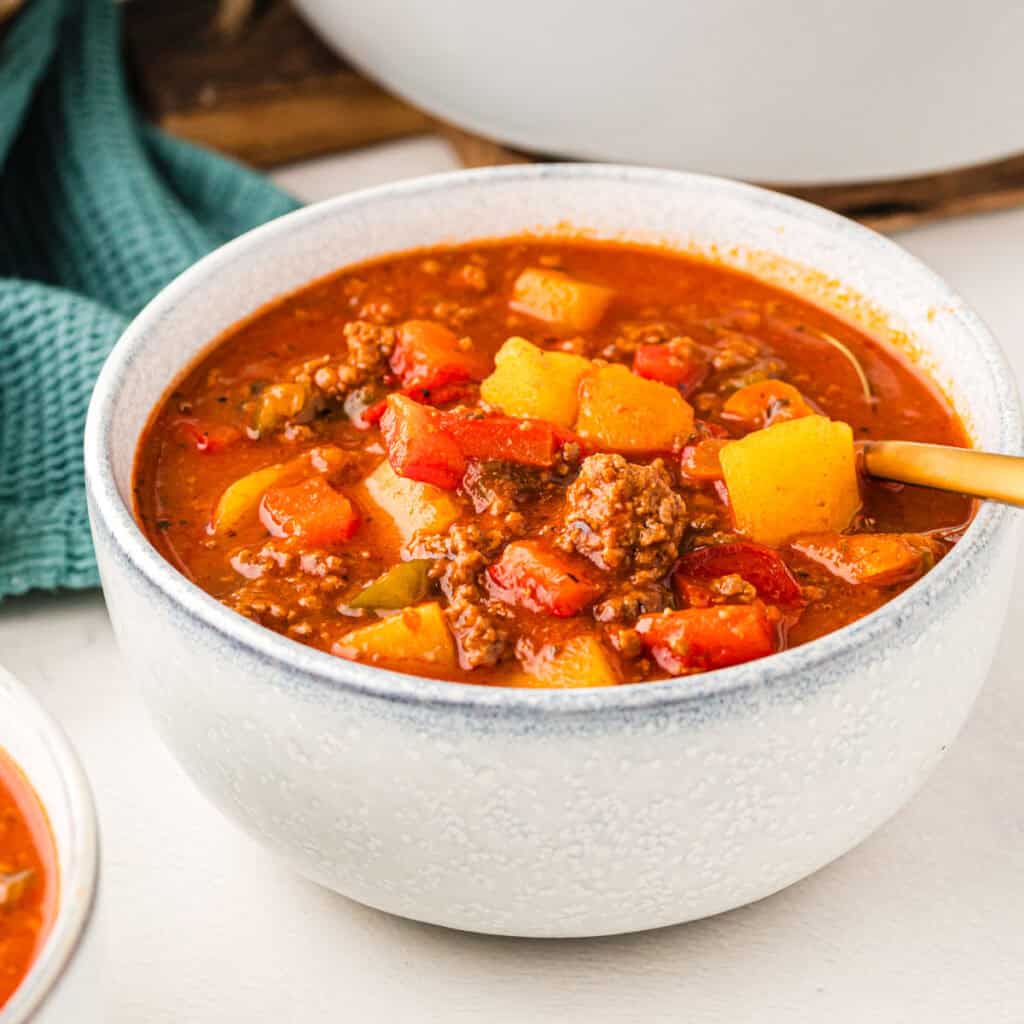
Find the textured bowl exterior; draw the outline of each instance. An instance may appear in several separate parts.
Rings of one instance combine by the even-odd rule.
[[[0,748],[7,752],[30,780],[48,816],[56,846],[59,881],[58,914],[50,934],[24,981],[0,1012],[0,1024],[57,1024],[62,1021],[97,1024],[104,1019],[101,988],[102,958],[97,925],[99,851],[95,813],[88,784],[80,763],[61,728],[18,681],[0,668]]]
[[[828,863],[867,836],[908,799],[955,737],[985,676],[1005,614],[1017,538],[1011,511],[984,506],[960,545],[928,576],[877,613],[801,649],[700,677],[595,691],[535,692],[446,684],[344,662],[277,636],[227,610],[176,573],[143,538],[128,511],[132,454],[148,413],[171,381],[217,332],[269,299],[337,266],[412,246],[538,231],[661,242],[745,268],[813,295],[874,326],[881,307],[893,332],[912,336],[922,359],[954,399],[978,445],[1019,453],[1022,423],[1011,375],[987,330],[938,279],[895,245],[831,214],[760,190],[699,176],[613,167],[551,166],[441,176],[355,194],[300,211],[231,243],[187,272],[144,310],[119,343],[97,386],[87,428],[86,454],[90,509],[107,602],[119,641],[163,736],[202,791],[225,813],[304,875],[369,905],[417,919],[475,931],[534,936],[583,936],[637,930],[699,918],[764,897]]]

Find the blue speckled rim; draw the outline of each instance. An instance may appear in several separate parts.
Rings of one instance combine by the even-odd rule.
[[[877,611],[814,642],[758,661],[701,675],[628,686],[574,690],[533,690],[465,685],[417,677],[342,660],[279,635],[231,611],[180,574],[147,541],[117,489],[108,444],[117,399],[129,368],[144,351],[151,330],[198,281],[250,256],[305,224],[392,199],[429,198],[457,187],[520,180],[599,180],[683,188],[743,201],[764,213],[778,212],[826,230],[856,246],[904,264],[908,272],[930,282],[943,295],[986,368],[998,396],[1001,413],[999,451],[1020,453],[1024,431],[1015,377],[1001,349],[982,322],[940,278],[895,243],[862,226],[812,204],[763,189],[714,177],[655,169],[603,164],[547,164],[456,172],[420,178],[351,193],[301,209],[250,232],[216,250],[183,273],[147,305],[123,334],[104,366],[91,400],[85,435],[86,477],[93,508],[121,556],[167,599],[230,646],[239,646],[272,668],[307,679],[311,686],[335,687],[380,700],[499,714],[538,716],[646,709],[700,700],[749,687],[770,685],[793,675],[826,671],[830,664],[871,652],[925,615],[946,588],[955,588],[963,576],[977,570],[978,557],[1010,524],[1011,508],[984,503],[961,542],[925,577]]]

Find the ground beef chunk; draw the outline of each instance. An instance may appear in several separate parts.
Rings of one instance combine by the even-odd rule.
[[[594,618],[600,623],[634,623],[643,614],[660,612],[671,605],[669,589],[656,579],[642,578],[654,575],[653,571],[635,574],[642,579],[631,580],[618,587],[604,597],[593,609]]]
[[[497,555],[504,540],[499,530],[482,530],[475,524],[454,524],[444,538],[445,555],[436,562],[431,572],[432,577],[439,580],[441,588],[448,600],[446,615],[457,642],[463,667],[472,668],[496,665],[510,652],[510,636],[507,626],[508,610],[502,603],[491,599],[483,580],[484,569]]]
[[[327,398],[338,400],[380,377],[388,368],[388,361],[396,341],[396,331],[394,327],[378,324],[365,320],[355,320],[346,324],[342,330],[346,343],[346,357],[340,361],[326,357],[306,363],[301,371],[308,375],[311,385]]]
[[[242,548],[231,554],[230,563],[235,572],[246,581],[222,599],[226,605],[241,614],[270,628],[302,638],[310,637],[315,630],[311,621],[339,598],[349,577],[349,559],[324,550],[300,552],[290,550],[286,542],[271,540],[257,549]],[[288,588],[290,600],[282,603],[277,596],[282,583]]]
[[[603,569],[667,571],[676,558],[686,525],[686,506],[682,497],[673,490],[668,472],[660,458],[647,465],[631,464],[620,455],[594,454],[584,460],[578,477],[568,489],[564,523],[556,542],[565,550],[575,550]]]

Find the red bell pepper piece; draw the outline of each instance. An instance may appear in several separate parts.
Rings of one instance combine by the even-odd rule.
[[[387,399],[387,408],[381,420],[381,429],[391,467],[400,476],[450,490],[457,487],[466,468],[466,459],[455,440],[444,430],[441,413],[401,395],[393,394]]]
[[[500,559],[488,569],[494,595],[506,603],[521,606],[535,612],[552,614],[558,617],[570,617],[577,614],[600,595],[602,587],[589,578],[574,560],[551,551],[538,541],[516,541],[507,545]]]
[[[738,575],[756,588],[759,597],[774,604],[787,606],[803,604],[802,592],[799,584],[776,550],[751,542],[739,541],[699,548],[681,557],[673,573],[673,584],[680,596],[684,595],[681,585],[688,579],[705,580],[733,574]]]
[[[775,632],[764,605],[760,602],[747,605],[724,605],[645,615],[638,620],[637,629],[643,644],[663,670],[675,675],[691,671],[724,668],[768,655],[776,650]]]
[[[271,487],[264,494],[261,500],[259,512],[261,522],[273,536],[282,537],[292,536],[301,537],[314,547],[328,547],[340,544],[349,539],[359,526],[360,518],[352,503],[321,476],[315,476],[295,485]]]
[[[396,392],[424,405],[439,406],[467,398],[473,393],[473,385],[467,382],[454,382],[438,387],[414,387],[404,388]],[[379,422],[387,408],[386,397],[366,407],[361,414],[358,422],[352,421],[361,429],[365,429]]]
[[[237,442],[243,436],[239,430],[223,424],[206,424],[194,418],[180,417],[174,421],[173,427],[179,436],[195,447],[197,451],[209,454],[214,454],[221,451]]]
[[[642,344],[635,350],[633,370],[639,376],[661,382],[686,392],[697,386],[707,374],[707,365],[680,351],[675,351],[669,344]]]
[[[470,380],[482,380],[491,369],[491,360],[478,350],[468,346],[451,331],[439,323],[426,320],[410,320],[399,327],[398,336],[390,361],[391,368],[406,389],[436,389],[455,382]]]
[[[465,457],[469,459],[506,461],[519,464],[544,467],[554,464],[558,443],[553,426],[543,421],[502,416],[481,417],[475,418],[445,414],[442,419],[445,431],[453,438]]]

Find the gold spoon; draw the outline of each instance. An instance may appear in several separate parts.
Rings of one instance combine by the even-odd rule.
[[[859,444],[864,469],[870,476],[948,491],[1024,507],[1024,457],[990,453],[943,445],[901,441],[870,441]]]

